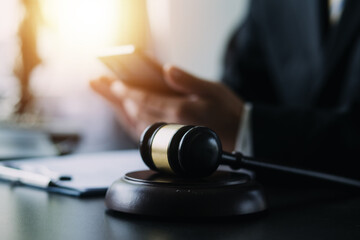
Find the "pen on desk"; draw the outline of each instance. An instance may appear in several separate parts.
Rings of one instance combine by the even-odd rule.
[[[7,181],[14,182],[23,183],[21,184],[42,188],[46,188],[50,186],[56,186],[56,185],[50,177],[39,174],[26,171],[18,169],[15,169],[10,167],[0,166],[0,179]]]
[[[16,164],[10,163],[5,163],[4,166],[7,167],[14,169],[23,170],[23,171],[35,173],[49,177],[54,180],[59,181],[57,180],[64,181],[68,181],[72,180],[72,177],[70,175],[66,174],[61,174],[57,172],[51,170],[45,166],[41,165],[35,165],[29,164],[31,165],[25,164],[21,164],[20,166]]]

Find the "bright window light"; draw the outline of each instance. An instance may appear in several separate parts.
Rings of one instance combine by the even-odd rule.
[[[89,51],[96,50],[93,48],[99,48],[111,44],[116,38],[117,30],[117,26],[119,26],[119,19],[120,5],[118,0],[42,0],[44,16],[45,19],[49,24],[57,33],[58,40],[70,47],[85,49]]]
[[[121,38],[119,30],[123,20],[121,15],[122,11],[122,0],[41,0],[41,4],[44,22],[40,30],[38,38],[38,48],[39,54],[43,62],[34,71],[32,75],[32,84],[37,95],[63,96],[65,94],[78,91],[88,88],[88,81],[100,75],[103,75],[104,67],[96,58],[96,55],[103,49],[117,44],[117,41]]]

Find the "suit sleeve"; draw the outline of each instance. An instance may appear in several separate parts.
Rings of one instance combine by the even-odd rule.
[[[359,98],[347,107],[340,109],[326,109],[291,107],[283,107],[277,98],[266,59],[261,41],[265,40],[259,33],[253,15],[255,11],[253,6],[247,18],[230,41],[225,57],[224,75],[222,81],[246,101],[252,103],[251,124],[253,153],[255,157],[273,163],[336,174],[359,179],[357,165],[360,158],[360,109]]]
[[[258,17],[256,15],[258,11],[256,1],[252,1],[248,15],[234,33],[227,46],[224,59],[222,82],[231,88],[234,92],[240,96],[247,102],[255,103],[260,102],[265,102],[271,104],[276,104],[278,101],[273,84],[271,80],[271,74],[265,54],[264,45],[263,43],[265,40],[261,33],[259,25],[257,22]]]

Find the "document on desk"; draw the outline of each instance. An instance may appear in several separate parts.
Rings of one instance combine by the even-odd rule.
[[[123,150],[117,151],[98,153],[72,155],[60,157],[40,158],[6,161],[0,163],[0,179],[5,181],[21,183],[19,185],[25,185],[46,190],[46,191],[75,196],[81,197],[100,196],[104,196],[108,187],[116,180],[128,172],[147,169],[141,158],[138,150]]]

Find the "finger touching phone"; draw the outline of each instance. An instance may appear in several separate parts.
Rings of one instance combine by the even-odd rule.
[[[121,81],[125,84],[135,87],[142,88],[149,91],[152,91],[164,94],[172,94],[177,93],[167,85],[163,77],[162,66],[148,56],[142,50],[138,48],[133,45],[126,45],[108,49],[102,54],[98,56],[98,59],[106,65],[117,77]]]

